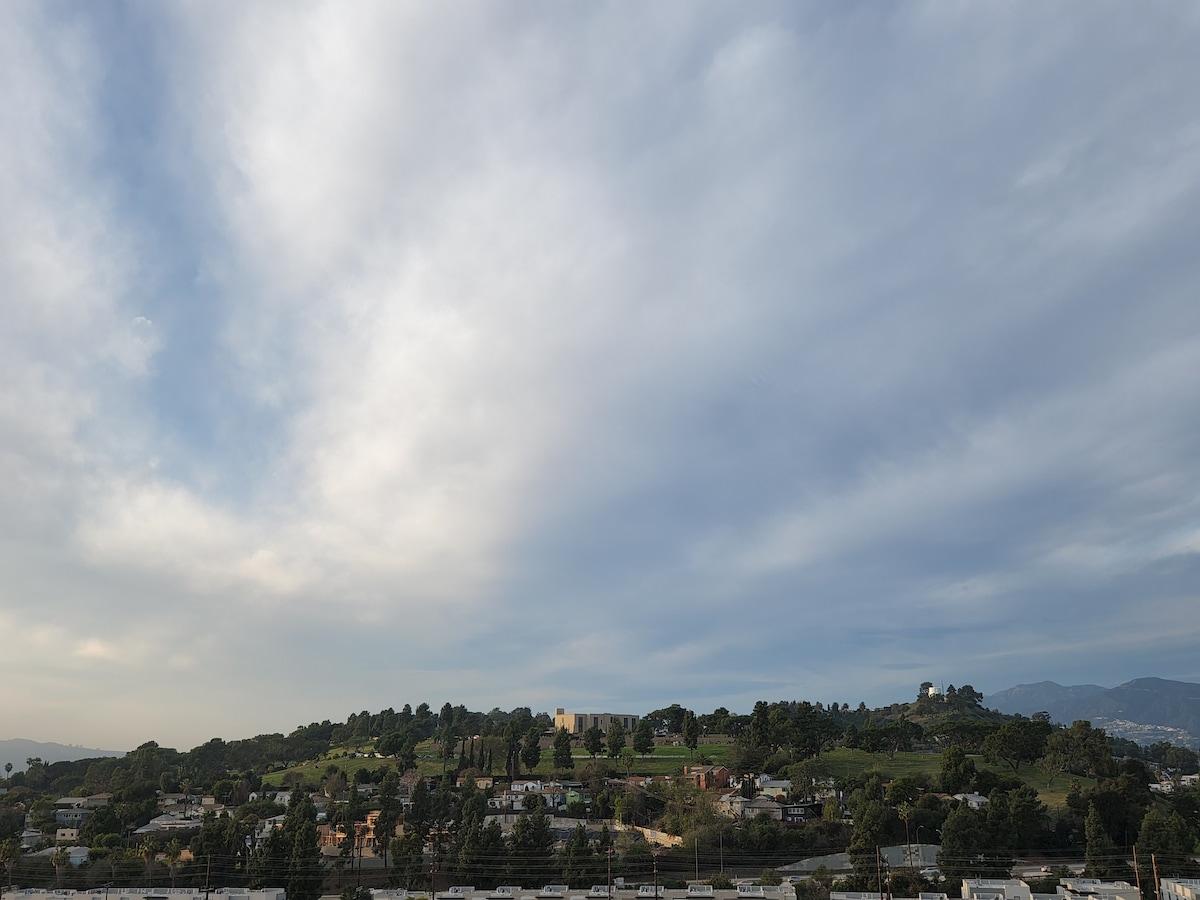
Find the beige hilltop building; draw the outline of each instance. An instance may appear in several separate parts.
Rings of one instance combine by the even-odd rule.
[[[554,719],[555,731],[563,727],[571,734],[580,735],[595,725],[603,732],[607,732],[614,722],[620,724],[626,732],[631,732],[636,726],[640,718],[636,715],[632,715],[605,713],[580,713],[568,712],[562,708],[556,708]]]

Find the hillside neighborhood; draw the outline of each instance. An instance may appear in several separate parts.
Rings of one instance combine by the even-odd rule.
[[[874,710],[841,704],[759,702],[750,715],[698,714],[677,705],[643,714],[519,710],[482,714],[446,704],[436,713],[427,704],[309,725],[292,733],[229,743],[217,739],[183,754],[149,742],[123,757],[52,763],[31,758],[23,771],[8,773],[0,790],[0,854],[12,889],[89,893],[135,883],[140,896],[205,891],[254,892],[277,887],[294,900],[314,900],[322,894],[457,897],[527,896],[513,884],[541,885],[534,897],[591,896],[596,889],[665,892],[661,896],[860,900],[877,895],[1022,900],[1059,896],[1113,900],[1148,898],[1169,878],[1182,899],[1200,870],[1195,856],[1200,835],[1200,763],[1194,750],[1160,743],[1145,748],[1107,735],[1084,720],[1063,727],[1043,717],[1008,716],[988,710],[970,686],[942,691],[925,682],[912,702]]]

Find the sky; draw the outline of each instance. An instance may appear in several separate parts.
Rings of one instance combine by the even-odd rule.
[[[643,713],[670,704],[747,712],[758,699],[882,704],[913,699],[922,680],[992,691],[1041,680],[1112,686],[1142,675],[1200,682],[1200,53],[1200,9],[1189,3],[480,3],[16,3],[0,9],[0,736],[125,750],[150,739],[179,749],[409,704]]]

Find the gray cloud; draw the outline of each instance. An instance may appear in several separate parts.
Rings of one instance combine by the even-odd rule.
[[[3,622],[23,651],[0,664],[42,680],[48,696],[7,716],[33,738],[133,745],[151,737],[180,745],[421,700],[491,705],[743,708],[760,698],[890,701],[926,678],[995,690],[1029,678],[1108,682],[1149,673],[1194,678],[1191,574],[1200,545],[1196,473],[1198,164],[1196,103],[1177,87],[1195,80],[1195,15],[1179,9],[1058,9],[1030,4],[985,9],[658,5],[633,17],[622,6],[487,8],[468,20],[425,6],[256,5],[145,10],[120,18],[19,6],[6,10],[6,81],[25,86],[3,100],[0,273],[7,321],[0,449],[8,463],[6,534]],[[168,721],[138,711],[188,698],[199,672],[223,703]]]

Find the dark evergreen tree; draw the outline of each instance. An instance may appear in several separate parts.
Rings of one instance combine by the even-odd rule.
[[[540,764],[541,755],[540,742],[541,734],[538,728],[534,726],[528,729],[525,735],[520,752],[521,762],[530,773]]]
[[[643,757],[653,753],[655,747],[653,730],[649,718],[642,718],[638,722],[633,735],[633,750]]]
[[[547,817],[540,812],[522,813],[515,822],[509,844],[508,873],[520,883],[543,884],[549,881],[553,873],[553,855],[554,837]]]
[[[583,741],[584,747],[591,757],[594,758],[602,751],[604,744],[604,734],[597,725],[593,725],[584,732],[583,737]]]
[[[684,744],[689,750],[692,755],[698,747],[699,733],[699,727],[695,714],[690,710],[686,710],[681,723],[681,737]]]
[[[574,767],[571,751],[571,735],[565,728],[561,728],[556,731],[553,743],[553,761],[554,769],[560,773],[571,771]]]
[[[1084,876],[1104,880],[1110,880],[1122,873],[1125,867],[1118,855],[1117,847],[1106,830],[1102,819],[1094,803],[1090,805],[1084,828],[1086,844]]]

